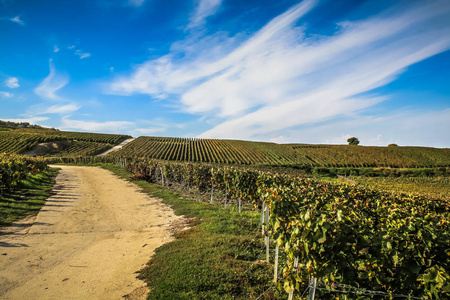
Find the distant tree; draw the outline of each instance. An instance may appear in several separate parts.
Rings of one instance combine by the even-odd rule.
[[[346,141],[350,144],[348,145],[357,145],[361,142],[357,139],[359,138],[353,137],[350,138]]]
[[[399,145],[395,144],[389,144],[388,147],[396,147]]]

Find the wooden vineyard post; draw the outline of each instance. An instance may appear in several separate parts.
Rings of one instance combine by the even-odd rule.
[[[266,226],[265,235],[266,253],[266,259],[267,263],[269,263],[270,249],[270,245],[269,228],[269,208],[267,208],[266,211]]]
[[[278,275],[278,264],[279,250],[279,246],[276,246],[275,250],[275,254],[274,271],[274,283],[277,283]]]
[[[214,187],[215,186],[211,185],[211,194],[210,203],[213,203],[213,197]]]
[[[294,260],[294,268],[293,270],[295,273],[298,267],[298,263],[299,259],[297,256]],[[294,289],[293,286],[289,294],[288,299],[288,300],[292,300],[293,298]]]
[[[261,218],[262,230],[262,234],[264,237],[264,224],[265,208],[265,204],[263,201],[262,206]]]
[[[239,214],[241,214],[241,197],[238,197],[238,204],[239,210]]]
[[[309,286],[309,296],[308,300],[314,300],[315,296],[316,286],[317,282],[317,278],[311,278]]]
[[[164,178],[163,169],[164,168],[160,167],[161,177],[162,185],[164,186],[165,185]]]

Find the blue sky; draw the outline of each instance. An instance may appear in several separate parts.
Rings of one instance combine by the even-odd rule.
[[[326,0],[100,0],[55,1],[0,0],[0,119],[26,122],[73,131],[87,131],[141,135],[240,139],[286,143],[320,143],[345,144],[348,137],[357,136],[363,145],[385,145],[389,144],[450,147],[450,1]]]

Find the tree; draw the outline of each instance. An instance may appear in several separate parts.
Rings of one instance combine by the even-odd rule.
[[[396,147],[399,145],[395,144],[389,144],[388,147]]]
[[[358,145],[360,143],[358,139],[359,138],[353,137],[350,138],[346,141],[350,144],[348,145]]]

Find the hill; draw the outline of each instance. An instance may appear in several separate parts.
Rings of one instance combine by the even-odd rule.
[[[450,167],[450,149],[446,148],[442,149],[427,147],[385,147],[342,145],[280,144],[265,142],[257,142],[236,140],[183,138],[163,137],[146,137],[142,136],[127,144],[123,148],[107,155],[115,157],[146,158],[176,161],[201,162],[230,164],[303,167],[301,166],[334,168],[349,167],[359,168],[366,167],[421,168]],[[0,120],[0,152],[23,154],[31,156],[60,156],[64,157],[77,156],[93,156],[105,151],[131,137],[127,135],[62,131],[24,123],[5,122]]]
[[[383,147],[340,145],[279,144],[263,142],[256,142],[233,140],[152,137],[139,137],[119,150],[109,155],[118,157],[149,158],[166,160],[234,164],[260,165],[299,166],[326,167],[401,167],[405,168],[426,167],[450,167],[450,149],[442,149],[426,147]]]
[[[84,156],[95,155],[108,149],[130,137],[126,135],[105,134],[97,133],[89,133],[62,131],[54,129],[45,128],[35,125],[30,125],[27,123],[15,123],[2,121],[0,124],[0,153],[6,153],[27,154],[30,156],[47,156],[51,155],[64,156]]]

